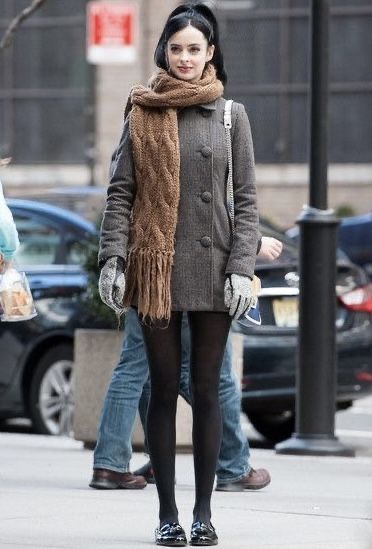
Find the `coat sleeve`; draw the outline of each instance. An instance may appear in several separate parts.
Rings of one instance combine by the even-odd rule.
[[[2,189],[1,181],[0,184],[0,254],[6,261],[10,261],[17,250],[19,245],[18,233],[11,212],[6,204]]]
[[[100,242],[98,258],[99,265],[103,265],[106,260],[112,256],[120,256],[126,261],[128,240],[129,226],[132,208],[136,192],[132,146],[129,129],[129,119],[128,116],[125,122],[121,139],[118,147],[112,157],[110,168],[110,181],[107,193],[106,205],[101,226]]]
[[[258,223],[258,216],[256,196],[253,144],[249,121],[244,106],[235,102],[232,109],[236,111],[235,123],[233,122],[233,134],[232,139],[233,161],[234,206],[235,216],[235,234],[225,274],[236,274],[253,277],[259,238]]]

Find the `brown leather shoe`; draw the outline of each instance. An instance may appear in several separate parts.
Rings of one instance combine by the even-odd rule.
[[[239,480],[228,483],[224,483],[218,482],[216,487],[216,491],[224,491],[228,492],[250,490],[257,490],[261,489],[265,487],[271,482],[271,478],[269,472],[265,469],[253,469],[252,467],[248,474],[247,474]]]
[[[147,483],[144,477],[135,475],[129,472],[121,473],[106,469],[94,469],[92,479],[89,485],[92,488],[105,490],[122,489],[127,489],[136,490],[146,488]]]
[[[134,475],[138,475],[144,477],[148,484],[155,484],[155,480],[154,473],[152,468],[151,461],[146,462],[144,465],[133,472]]]

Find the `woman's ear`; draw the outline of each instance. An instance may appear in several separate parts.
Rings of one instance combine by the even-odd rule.
[[[207,49],[207,62],[211,60],[213,58],[215,47],[214,45],[209,45]]]

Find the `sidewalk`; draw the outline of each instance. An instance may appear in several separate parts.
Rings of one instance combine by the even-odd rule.
[[[133,549],[154,547],[153,532],[157,522],[157,498],[155,486],[151,485],[141,491],[98,491],[87,488],[91,472],[92,452],[83,449],[80,443],[69,439],[5,433],[0,435],[0,549]],[[213,522],[220,538],[219,549],[254,549],[269,548],[302,549],[372,549],[372,458],[326,458],[279,456],[268,450],[253,450],[253,466],[268,467],[272,476],[272,484],[259,492],[231,493],[215,492],[213,496]],[[191,455],[177,455],[177,484],[176,491],[181,523],[189,532],[193,499],[193,467]],[[133,469],[144,463],[144,456],[135,453],[132,462]]]

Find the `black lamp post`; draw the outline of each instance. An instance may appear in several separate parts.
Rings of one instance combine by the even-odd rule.
[[[290,439],[276,445],[276,453],[283,454],[324,455],[354,456],[354,451],[341,444],[335,436],[336,368],[337,359],[336,352],[335,320],[336,314],[336,246],[338,221],[333,211],[327,209],[327,177],[328,71],[329,45],[328,33],[329,21],[329,0],[312,0],[311,13],[311,81],[310,96],[311,100],[310,123],[310,183],[309,206],[305,206],[297,221],[300,228],[300,289],[299,312],[299,334],[297,364],[296,430]]]

